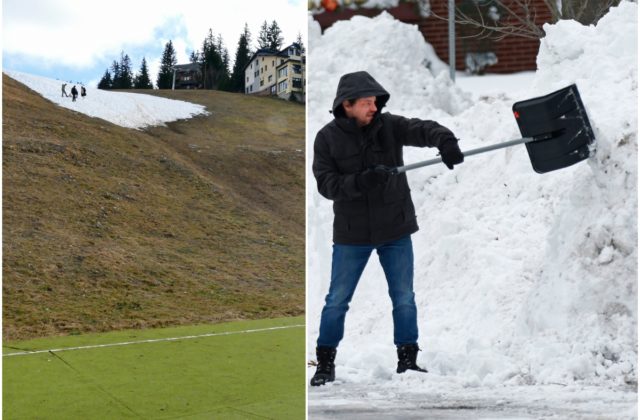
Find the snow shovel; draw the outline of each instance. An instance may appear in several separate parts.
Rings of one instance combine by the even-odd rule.
[[[576,163],[586,159],[590,156],[590,145],[596,140],[576,85],[574,84],[547,95],[515,103],[512,109],[520,130],[522,138],[463,152],[464,157],[525,143],[534,171],[538,173],[544,173],[570,166]],[[389,169],[391,173],[396,174],[442,162],[441,158],[429,160]]]

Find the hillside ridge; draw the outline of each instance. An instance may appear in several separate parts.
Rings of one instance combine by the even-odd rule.
[[[4,339],[13,339],[119,329],[216,322],[303,314],[304,308],[304,107],[289,102],[214,91],[154,91],[146,93],[205,105],[210,114],[140,131],[122,127],[59,107],[3,74],[3,281]]]

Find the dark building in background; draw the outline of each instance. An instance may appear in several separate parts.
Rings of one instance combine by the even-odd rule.
[[[172,89],[195,89],[202,88],[202,74],[200,66],[198,63],[190,63],[188,64],[182,64],[173,66],[173,78]]]

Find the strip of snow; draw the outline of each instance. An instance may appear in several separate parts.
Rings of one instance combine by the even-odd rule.
[[[505,420],[573,419],[588,420],[637,420],[637,395],[632,387],[619,389],[597,386],[534,385],[530,386],[467,387],[446,377],[411,372],[403,375],[395,375],[389,372],[388,384],[383,391],[378,385],[350,383],[337,379],[334,383],[309,389],[308,404],[308,417],[317,420],[344,418],[359,420],[431,419],[444,420],[478,419]]]
[[[140,129],[150,126],[161,126],[168,122],[190,118],[195,116],[208,114],[204,106],[191,103],[184,101],[174,100],[143,94],[106,91],[86,86],[87,96],[83,98],[79,95],[74,103],[71,98],[71,90],[74,84],[62,81],[20,72],[4,70],[5,74],[30,88],[57,105],[94,117],[100,118],[126,128]],[[62,83],[67,83],[66,90],[69,97],[62,96]],[[80,85],[76,84],[76,88],[80,94]]]
[[[480,76],[466,74],[468,73],[459,71],[456,75],[456,84],[464,91],[471,93],[475,102],[482,100],[489,100],[492,98],[509,98],[513,102],[530,98],[530,88],[535,75],[535,71],[527,71],[505,75],[489,74],[485,74]]]

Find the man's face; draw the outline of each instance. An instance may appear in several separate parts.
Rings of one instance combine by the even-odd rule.
[[[375,95],[370,97],[358,98],[352,106],[347,100],[343,101],[343,107],[348,118],[356,118],[357,125],[361,127],[370,124],[377,110],[375,103],[376,99]]]

